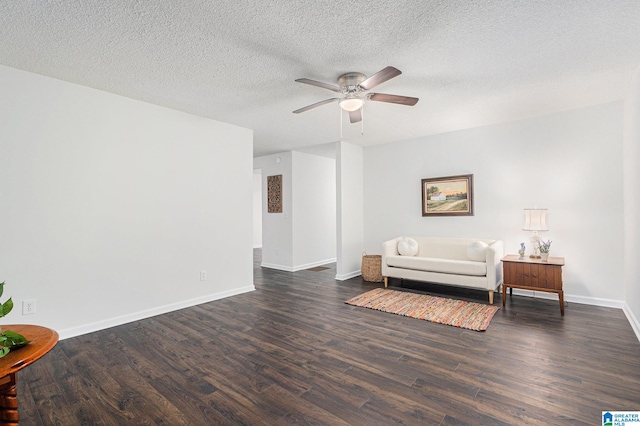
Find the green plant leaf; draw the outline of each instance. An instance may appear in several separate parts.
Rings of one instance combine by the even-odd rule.
[[[8,300],[1,305],[0,312],[0,317],[2,317],[10,313],[13,308],[13,305],[12,298],[9,298]]]
[[[29,343],[29,342],[25,337],[18,333],[10,331],[3,331],[2,336],[6,338],[4,345],[5,347],[14,348],[23,346]]]
[[[0,350],[0,358],[4,357],[5,356],[10,352],[10,348],[6,347],[2,347]]]

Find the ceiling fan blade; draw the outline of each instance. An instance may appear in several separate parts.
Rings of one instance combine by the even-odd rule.
[[[368,98],[373,101],[393,103],[410,106],[414,106],[418,102],[419,98],[403,96],[387,94],[378,93],[375,93],[368,95]]]
[[[387,67],[369,77],[365,80],[358,86],[365,90],[369,90],[384,82],[389,80],[401,74],[401,71],[391,66],[387,66]]]
[[[293,111],[293,113],[298,114],[309,110],[329,103],[334,102],[340,100],[337,98],[330,98],[307,106]]]
[[[351,123],[356,123],[362,121],[362,107],[354,111],[350,111],[349,114],[349,118]]]
[[[301,79],[297,79],[294,81],[298,82],[315,86],[327,89],[336,92],[341,92],[341,88],[337,85],[328,83],[321,82],[305,78],[299,78]]]

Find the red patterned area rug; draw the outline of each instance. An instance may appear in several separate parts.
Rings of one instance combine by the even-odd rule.
[[[344,302],[348,304],[429,321],[477,331],[485,331],[488,327],[492,318],[500,308],[496,306],[464,301],[400,291],[378,288]]]

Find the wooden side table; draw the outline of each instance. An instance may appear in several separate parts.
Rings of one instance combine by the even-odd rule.
[[[549,257],[547,261],[543,261],[539,259],[526,258],[520,259],[519,255],[508,255],[502,258],[504,275],[502,294],[502,302],[504,308],[506,301],[506,291],[508,287],[528,290],[557,293],[559,298],[561,315],[564,315],[564,297],[562,285],[562,267],[564,264],[564,258],[558,257]]]
[[[17,387],[17,372],[31,364],[39,359],[51,350],[57,342],[59,337],[56,331],[44,327],[33,325],[1,325],[2,329],[12,331],[23,335],[30,343],[21,348],[12,350],[4,357],[0,359],[0,425],[18,425],[19,417],[18,410]]]

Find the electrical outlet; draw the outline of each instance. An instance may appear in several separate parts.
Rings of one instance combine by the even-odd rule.
[[[36,300],[34,299],[30,299],[28,300],[24,300],[22,303],[22,311],[23,315],[28,315],[37,313],[36,312]]]
[[[205,270],[201,270],[200,273],[200,280],[203,281],[207,280],[207,271]]]

